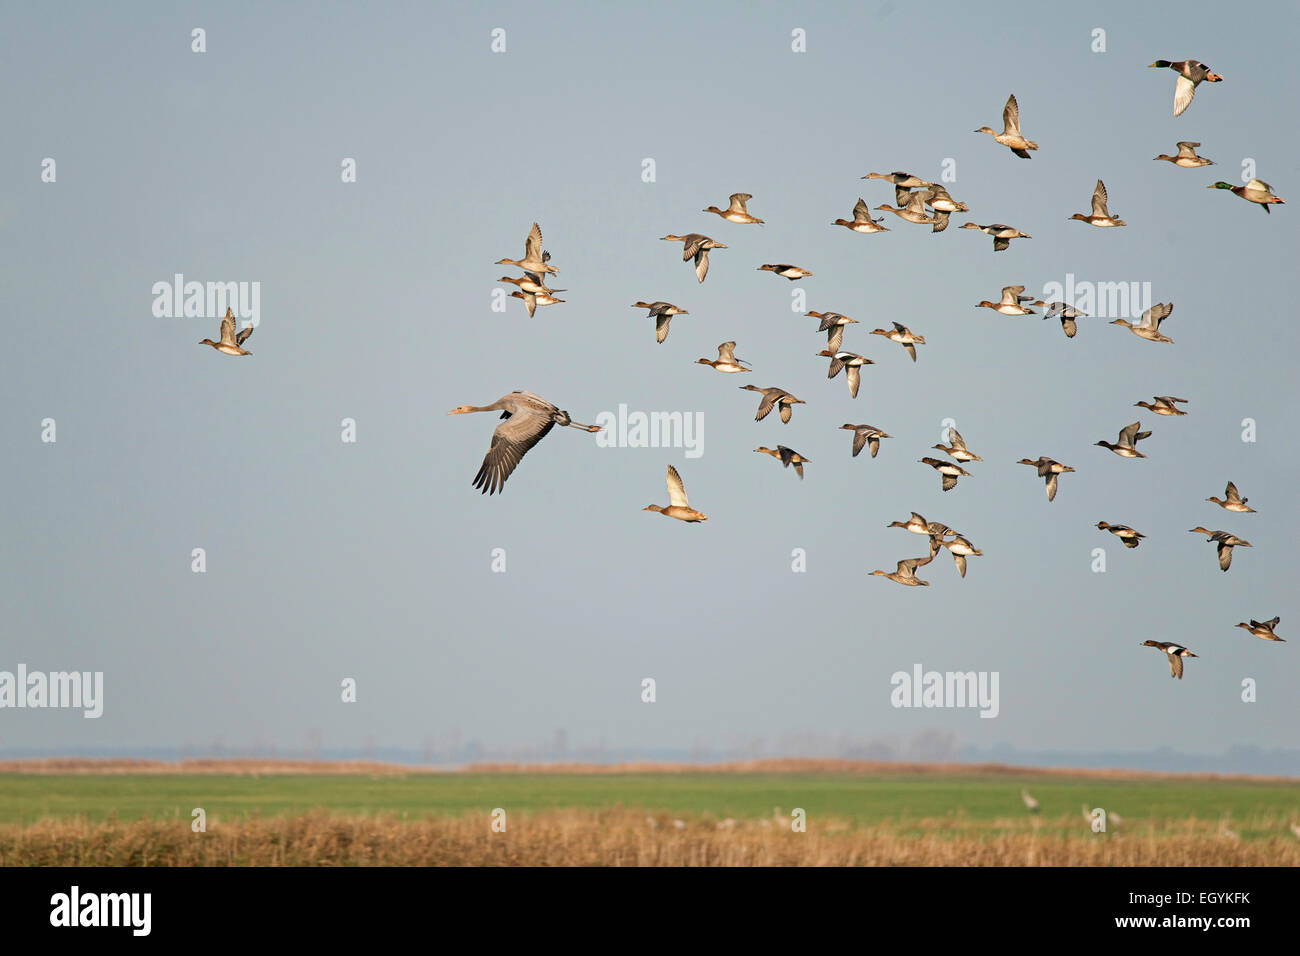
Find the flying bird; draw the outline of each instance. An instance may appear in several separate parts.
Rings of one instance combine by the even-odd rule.
[[[1107,448],[1120,457],[1131,458],[1143,458],[1148,457],[1136,449],[1137,441],[1150,437],[1151,431],[1139,432],[1140,422],[1134,422],[1121,429],[1116,442],[1112,443],[1102,440],[1096,441],[1095,445]]]
[[[881,335],[894,342],[901,344],[914,363],[917,359],[915,344],[926,344],[925,336],[915,335],[905,326],[895,320],[892,330],[878,329],[874,330],[869,334]]]
[[[826,357],[830,359],[828,374],[828,378],[833,378],[844,368],[849,391],[852,398],[857,398],[860,384],[860,369],[867,364],[875,364],[873,361],[855,353],[843,351],[834,352],[827,349],[816,354],[820,357]]]
[[[1176,407],[1176,403],[1187,403],[1187,399],[1168,396],[1153,396],[1153,402],[1138,401],[1134,407],[1144,407],[1159,415],[1166,416],[1180,416],[1188,413]]]
[[[1020,238],[1031,239],[1030,235],[1024,233],[1013,227],[1003,224],[980,225],[972,222],[962,224],[962,229],[976,229],[992,237],[994,241],[994,252],[1002,251],[1008,248],[1011,239]]]
[[[733,341],[721,343],[718,347],[718,357],[715,361],[703,357],[697,360],[697,364],[708,365],[720,372],[729,373],[748,372],[752,370],[744,367],[750,363],[737,359],[733,351],[737,343]]]
[[[788,264],[763,264],[755,271],[769,271],[774,273],[791,281],[796,281],[801,278],[814,275],[813,273],[796,266]]]
[[[850,430],[854,432],[852,450],[852,456],[857,457],[864,447],[869,445],[871,458],[876,457],[881,439],[893,437],[874,426],[866,424],[845,424],[841,426],[841,430]]]
[[[1087,215],[1080,213],[1073,214],[1069,219],[1084,221],[1094,226],[1104,228],[1126,226],[1125,222],[1116,216],[1111,215],[1108,210],[1108,197],[1106,188],[1103,181],[1098,178],[1091,200],[1091,213]]]
[[[793,466],[798,476],[802,480],[804,476],[803,471],[803,464],[811,461],[784,445],[778,445],[776,449],[770,449],[764,446],[755,449],[755,453],[762,453],[776,458],[782,462],[783,467],[789,467]]]
[[[1031,159],[1027,150],[1038,150],[1038,144],[1023,138],[1019,126],[1018,103],[1013,92],[1005,103],[1003,114],[1004,130],[1000,133],[987,126],[980,127],[974,131],[991,134],[996,142],[1007,147],[1017,156],[1024,159]]]
[[[1157,303],[1143,312],[1138,323],[1134,324],[1122,318],[1113,319],[1109,324],[1124,326],[1136,335],[1149,341],[1173,344],[1173,340],[1160,332],[1161,323],[1173,312],[1174,304],[1170,303]]]
[[[1199,533],[1207,535],[1207,540],[1216,544],[1220,569],[1224,572],[1228,571],[1231,564],[1234,546],[1252,547],[1251,543],[1222,530],[1210,531],[1202,527],[1198,526],[1189,530],[1189,533]]]
[[[872,234],[891,230],[878,224],[884,220],[883,218],[873,219],[870,214],[870,209],[864,199],[859,198],[853,209],[853,220],[851,221],[840,218],[833,220],[830,224],[845,227],[855,232],[865,234]]]
[[[1073,467],[1063,465],[1049,458],[1040,456],[1037,460],[1030,460],[1026,458],[1019,460],[1018,464],[1028,465],[1037,469],[1038,476],[1045,478],[1046,491],[1049,502],[1053,501],[1056,495],[1058,484],[1058,478],[1060,474],[1076,471]]]
[[[1244,513],[1255,513],[1255,509],[1247,507],[1248,498],[1241,497],[1234,483],[1229,480],[1225,489],[1225,498],[1221,500],[1213,496],[1206,499],[1226,510]]]
[[[716,214],[728,222],[740,224],[763,224],[764,220],[754,217],[747,212],[746,204],[748,200],[753,199],[752,195],[745,193],[736,193],[729,196],[729,205],[727,209],[723,210],[711,205],[705,208],[704,212]]]
[[[694,260],[695,270],[698,282],[702,283],[707,275],[709,267],[708,252],[715,249],[724,249],[728,247],[702,234],[692,233],[681,236],[669,235],[662,237],[662,241],[679,241],[683,243],[683,261]]]
[[[1282,204],[1286,202],[1274,194],[1270,185],[1260,179],[1253,179],[1243,185],[1235,185],[1221,181],[1213,183],[1208,188],[1225,189],[1245,200],[1259,205],[1266,213],[1270,212],[1269,205],[1274,204]]]
[[[1114,525],[1104,521],[1100,521],[1096,524],[1098,529],[1108,531],[1118,537],[1126,548],[1133,549],[1138,547],[1142,538],[1147,536],[1126,525]]]
[[[1178,117],[1190,106],[1198,85],[1203,81],[1216,83],[1222,81],[1223,77],[1213,72],[1204,64],[1196,60],[1170,61],[1161,59],[1149,64],[1149,68],[1170,68],[1180,75],[1176,81],[1173,116]]]
[[[779,414],[782,422],[788,424],[791,419],[793,404],[807,403],[797,398],[791,393],[779,387],[762,388],[752,385],[740,386],[742,390],[761,392],[763,396],[761,400],[754,421],[761,421],[768,415],[775,406],[779,405]]]
[[[601,426],[586,425],[573,421],[567,412],[533,393],[517,390],[486,406],[461,405],[451,410],[447,414],[500,411],[503,421],[494,430],[490,447],[472,484],[486,494],[493,494],[502,489],[505,483],[526,453],[546,436],[555,425],[568,426],[595,433],[602,430]]]
[[[512,265],[523,269],[526,273],[530,272],[538,275],[547,274],[558,274],[558,270],[549,265],[550,254],[542,249],[542,235],[539,225],[534,222],[526,238],[525,256],[522,260],[514,260],[506,258],[498,260],[496,264]]]
[[[1271,620],[1262,622],[1251,619],[1248,624],[1243,622],[1234,626],[1245,629],[1252,635],[1265,640],[1276,642],[1285,642],[1285,640],[1274,633],[1274,629],[1280,621],[1280,617],[1276,616]]]
[[[1170,642],[1160,642],[1152,640],[1145,640],[1141,646],[1151,646],[1163,651],[1167,654],[1171,678],[1183,679],[1183,658],[1200,656],[1191,652],[1186,647]]]
[[[668,517],[691,523],[698,523],[708,520],[706,515],[690,507],[682,480],[674,466],[668,464],[666,478],[669,501],[668,507],[652,504],[641,510],[661,513]]]
[[[682,309],[668,302],[660,301],[650,303],[639,301],[631,306],[635,308],[644,308],[649,310],[647,317],[656,318],[656,341],[661,344],[665,341],[668,335],[671,318],[677,315],[690,314],[687,310]]]
[[[1185,141],[1176,143],[1178,150],[1177,155],[1171,156],[1162,153],[1153,158],[1153,161],[1167,161],[1182,168],[1195,168],[1215,164],[1213,160],[1197,155],[1194,149],[1202,144],[1198,142]]]
[[[252,353],[243,349],[242,345],[253,333],[254,327],[250,325],[236,333],[236,322],[232,309],[228,307],[220,323],[219,341],[215,342],[206,338],[197,343],[207,345],[225,354],[234,355],[251,355]]]

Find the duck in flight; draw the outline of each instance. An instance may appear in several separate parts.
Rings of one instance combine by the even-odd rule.
[[[779,405],[779,415],[783,423],[790,423],[793,404],[804,404],[804,400],[797,399],[793,394],[779,387],[761,388],[750,384],[739,387],[743,390],[759,392],[763,395],[755,416],[755,421],[761,421],[771,412],[773,408]]]
[[[201,340],[199,344],[208,345],[225,354],[240,356],[253,354],[242,348],[243,343],[252,335],[254,326],[250,325],[236,333],[236,322],[232,309],[228,307],[220,323],[219,341],[215,342],[207,338]]]
[[[1022,295],[1026,286],[1016,285],[1002,288],[1000,301],[996,303],[986,300],[981,300],[976,307],[988,308],[1003,315],[1016,316],[1037,314],[1033,309],[1024,304],[1042,305],[1041,300],[1034,300],[1032,296]]]
[[[1087,317],[1087,314],[1063,302],[1040,303],[1046,305],[1046,310],[1043,316],[1044,320],[1055,317],[1059,317],[1063,331],[1067,338],[1073,338],[1077,332],[1076,318]]]
[[[846,324],[855,324],[859,321],[836,312],[828,312],[808,311],[805,316],[818,318],[820,322],[817,332],[827,332],[827,349],[833,352],[837,352],[841,350],[843,332]]]
[[[1091,213],[1087,215],[1080,213],[1073,214],[1069,219],[1083,221],[1097,227],[1105,228],[1110,227],[1121,227],[1127,225],[1124,221],[1116,216],[1111,215],[1108,210],[1108,197],[1106,188],[1103,181],[1098,178],[1091,200]]]
[[[873,425],[865,424],[843,424],[840,429],[853,431],[852,457],[857,457],[864,447],[869,445],[871,458],[877,457],[881,439],[892,437]]]
[[[1161,323],[1173,312],[1174,304],[1170,303],[1157,303],[1143,312],[1138,323],[1134,324],[1122,318],[1113,319],[1109,324],[1124,326],[1136,335],[1149,341],[1173,344],[1173,340],[1160,332]]]
[[[867,364],[875,364],[873,361],[855,353],[843,351],[833,352],[828,349],[816,353],[820,357],[826,357],[830,359],[828,374],[828,378],[834,378],[842,368],[845,372],[850,396],[855,399],[858,394],[860,383],[860,369]]]
[[[1276,616],[1272,620],[1262,622],[1251,619],[1248,624],[1243,621],[1234,626],[1245,629],[1252,635],[1265,640],[1277,642],[1285,642],[1285,640],[1274,633],[1274,629],[1280,621],[1280,617]]]
[[[1187,399],[1168,396],[1153,396],[1153,402],[1138,401],[1134,407],[1144,407],[1159,415],[1166,416],[1179,416],[1189,414],[1178,408],[1176,403],[1187,403]]]
[[[1286,202],[1274,194],[1269,184],[1259,179],[1253,179],[1243,185],[1235,185],[1219,181],[1206,188],[1225,189],[1245,200],[1259,205],[1266,213],[1270,212],[1269,205],[1274,204],[1282,204]]]
[[[1000,134],[988,126],[979,127],[975,132],[991,134],[996,142],[1007,147],[1017,156],[1024,159],[1031,159],[1027,150],[1035,150],[1039,148],[1037,143],[1027,140],[1021,133],[1019,126],[1018,103],[1013,92],[1004,105],[1003,117],[1004,129]]]
[[[754,217],[747,212],[746,203],[753,198],[751,194],[743,193],[736,193],[729,196],[729,207],[724,210],[712,205],[707,207],[702,211],[718,215],[726,221],[739,224],[763,224],[764,220]]]
[[[1037,468],[1037,476],[1045,478],[1046,491],[1049,502],[1054,500],[1058,487],[1058,477],[1062,474],[1076,471],[1073,467],[1063,465],[1049,458],[1040,456],[1037,460],[1022,459],[1017,463]]]
[[[924,336],[914,334],[905,326],[895,320],[892,330],[878,329],[874,330],[869,334],[881,335],[894,342],[901,344],[914,363],[918,360],[915,345],[927,343]]]
[[[733,353],[737,343],[733,341],[720,343],[718,350],[718,357],[715,361],[703,357],[697,360],[697,364],[709,365],[719,372],[730,373],[748,372],[752,370],[744,367],[750,363],[737,359]]]
[[[1183,676],[1183,659],[1189,657],[1194,658],[1198,656],[1185,647],[1171,642],[1160,642],[1152,640],[1145,640],[1142,645],[1156,648],[1167,653],[1171,678],[1177,678],[1181,680]]]
[[[1234,546],[1253,547],[1250,543],[1225,531],[1219,530],[1211,531],[1199,526],[1189,529],[1189,533],[1199,533],[1207,535],[1207,540],[1216,544],[1218,555],[1219,565],[1222,571],[1227,572],[1231,564]]]
[[[764,446],[755,449],[755,453],[762,453],[778,459],[787,468],[793,466],[798,476],[802,480],[804,476],[803,471],[803,464],[808,463],[810,460],[784,445],[778,445],[776,449],[770,449]]]
[[[958,431],[953,427],[949,426],[946,431],[950,447],[942,444],[935,444],[932,448],[946,453],[956,461],[964,463],[975,461],[983,461],[983,459],[968,449],[964,440]]]
[[[1142,538],[1147,537],[1129,526],[1110,524],[1105,521],[1100,521],[1096,524],[1098,529],[1108,531],[1118,537],[1126,548],[1134,549],[1138,547]]]
[[[976,229],[992,237],[994,241],[994,252],[1003,251],[1008,248],[1011,239],[1020,238],[1031,239],[1030,235],[1024,233],[1013,227],[1003,224],[980,225],[972,222],[962,224],[962,229]]]
[[[657,342],[661,344],[665,341],[668,335],[671,318],[677,315],[689,314],[689,312],[665,301],[657,301],[650,303],[639,301],[631,306],[635,308],[644,308],[649,310],[647,317],[655,318],[656,322],[655,336]]]
[[[661,513],[668,517],[692,523],[698,523],[708,520],[706,515],[690,507],[683,483],[675,467],[668,465],[666,479],[669,502],[668,507],[652,504],[641,510]]]
[[[1177,166],[1185,168],[1195,168],[1215,164],[1214,161],[1196,154],[1195,148],[1202,144],[1198,142],[1184,141],[1176,143],[1178,150],[1177,155],[1171,156],[1162,153],[1153,158],[1153,161],[1167,161]]]
[[[474,487],[489,495],[500,491],[525,454],[543,439],[555,425],[577,428],[592,433],[602,431],[601,426],[586,425],[573,421],[567,412],[533,393],[517,390],[486,406],[463,405],[450,410],[448,414],[500,411],[503,420],[494,430],[490,447],[473,482]]]
[[[927,557],[903,559],[898,561],[895,572],[888,572],[881,570],[874,570],[869,573],[873,576],[881,576],[905,586],[929,586],[929,582],[919,579],[916,575],[916,569],[930,563],[934,558],[934,552]]]
[[[811,272],[790,264],[764,264],[759,267],[757,271],[769,271],[774,273],[791,281],[796,281],[802,278],[814,275]]]
[[[1215,83],[1223,81],[1223,76],[1213,72],[1204,64],[1199,61],[1191,59],[1179,61],[1170,61],[1161,59],[1149,64],[1149,68],[1169,68],[1178,73],[1175,90],[1173,116],[1178,117],[1190,106],[1197,87],[1203,81]]]
[[[527,273],[531,272],[537,275],[548,274],[558,274],[558,270],[549,265],[550,254],[542,249],[542,235],[539,225],[534,222],[526,238],[526,245],[524,258],[520,260],[514,260],[506,258],[498,260],[496,264],[511,265],[521,268]]]
[[[1225,489],[1225,498],[1221,500],[1213,496],[1206,499],[1226,510],[1241,513],[1255,513],[1255,509],[1249,508],[1247,504],[1249,499],[1241,497],[1235,484],[1229,480]]]
[[[1121,429],[1116,442],[1112,443],[1102,440],[1095,442],[1097,446],[1105,447],[1120,457],[1131,458],[1143,458],[1148,457],[1136,449],[1137,442],[1151,436],[1151,431],[1140,432],[1140,422],[1134,422]]]
[[[891,230],[880,225],[884,218],[873,219],[870,214],[871,210],[863,198],[859,198],[853,209],[853,220],[849,221],[841,218],[834,219],[830,224],[845,227],[852,231],[863,234],[872,234]]]
[[[662,241],[679,241],[683,243],[683,261],[694,260],[695,270],[698,282],[702,283],[707,275],[709,267],[709,261],[708,254],[711,250],[728,248],[725,244],[716,241],[702,234],[691,233],[681,236],[671,234],[663,237]]]

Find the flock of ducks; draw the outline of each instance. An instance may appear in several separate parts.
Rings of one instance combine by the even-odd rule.
[[[558,424],[593,432],[601,429],[572,421],[568,413],[531,392],[515,391],[486,406],[458,406],[450,414],[499,410],[502,418],[473,484],[487,495],[500,490],[523,456]],[[904,171],[869,173],[862,179],[886,181],[894,187],[896,204],[875,207],[912,224],[930,226],[933,233],[946,230],[951,213],[968,211],[967,205],[954,199],[944,187]],[[898,559],[895,570],[869,572],[907,587],[930,586],[916,574],[947,549],[961,578],[967,575],[967,558],[983,554],[964,534],[913,512],[908,520],[888,524],[928,538],[928,555]],[[543,247],[540,227],[534,222],[526,238],[524,258],[497,261],[523,269],[523,277],[500,279],[519,287],[511,296],[523,299],[531,317],[536,307],[561,302],[543,280],[556,271]],[[829,380],[843,372],[851,398],[859,396],[862,369],[876,362],[842,347],[846,328],[859,321],[837,312],[809,311],[806,317],[818,319],[817,333],[827,333],[826,348],[814,354],[829,361]],[[1048,302],[1025,295],[1025,285],[1003,287],[998,301],[983,300],[975,305],[1008,316],[1036,315],[1035,307],[1044,308],[1042,319],[1059,318],[1065,336],[1073,339],[1085,314],[1067,302]],[[948,443],[932,446],[947,457],[918,459],[938,474],[942,492],[973,476],[964,466],[983,461],[951,426],[945,432]],[[1223,80],[1197,60],[1157,61],[1150,65],[1176,71],[1175,117],[1187,110],[1198,84]],[[976,129],[1024,160],[1040,147],[1021,133],[1018,101],[1013,93],[1004,104],[1002,132],[986,126]],[[702,232],[663,235],[662,240],[682,243],[682,261],[692,263],[698,283],[708,277],[710,252],[729,248]],[[680,473],[670,464],[666,477],[669,504],[643,508],[686,523],[705,523],[707,516],[690,505]],[[760,395],[754,421],[764,421],[775,408],[782,423],[790,423],[795,405],[807,403],[783,387],[746,384],[740,388]],[[1135,324],[1120,318],[1111,322],[1150,342],[1173,344],[1160,330],[1174,309],[1172,302],[1152,305]],[[1099,228],[1120,228],[1128,224],[1110,211],[1106,184],[1098,178],[1091,197],[1091,211],[1069,217]],[[1146,458],[1137,444],[1153,435],[1136,421],[1121,428],[1115,441],[1098,440],[1095,444],[1125,459]],[[667,340],[671,319],[690,312],[668,301],[637,301],[633,305],[655,320],[655,338],[660,345]],[[734,225],[764,225],[747,210],[752,194],[733,193],[726,208],[709,205],[702,210]],[[1060,476],[1076,469],[1045,456],[1019,459],[1044,480],[1048,502],[1055,500]],[[849,220],[836,218],[830,224],[868,235],[890,231],[860,197]],[[839,428],[853,432],[851,455],[855,459],[866,446],[875,459],[883,439],[892,437],[874,424],[844,424]],[[1225,189],[1265,209],[1282,202],[1265,182],[1253,180],[1242,186],[1216,182],[1210,188]],[[725,374],[749,374],[751,364],[735,357],[736,341],[720,343],[716,359],[700,358],[697,362]],[[901,346],[913,363],[926,338],[897,323],[870,332]],[[1205,534],[1217,547],[1220,569],[1229,570],[1234,548],[1252,545],[1231,532],[1195,527],[1191,532]],[[992,238],[995,252],[1007,250],[1012,240],[1033,238],[1009,225],[965,222],[962,229],[976,229]],[[1179,643],[1148,640],[1142,644],[1165,652],[1172,677],[1182,679],[1184,659],[1198,656]],[[788,446],[758,447],[755,452],[775,458],[802,478],[809,459]],[[1214,164],[1195,153],[1196,141],[1178,142],[1178,154],[1154,157],[1186,169]],[[1167,395],[1134,404],[1162,416],[1184,416],[1187,399]],[[1116,536],[1126,549],[1136,549],[1147,536],[1129,525],[1100,520],[1095,527]],[[756,268],[795,282],[815,275],[803,267],[785,263],[763,263]],[[233,320],[223,320],[221,343],[204,343],[236,355],[250,328],[235,338]],[[1233,513],[1254,513],[1230,481],[1223,499],[1206,499]],[[1283,641],[1274,632],[1276,619],[1237,624],[1252,635],[1268,641]]]

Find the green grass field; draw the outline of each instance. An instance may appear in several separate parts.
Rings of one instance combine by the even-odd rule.
[[[1000,821],[1021,827],[1027,815],[1019,794],[1023,787],[1039,801],[1045,826],[1068,817],[1071,829],[1079,827],[1084,804],[1120,814],[1127,825],[1193,820],[1229,824],[1245,839],[1273,834],[1300,817],[1300,783],[1180,780],[1133,780],[1003,775],[870,775],[826,773],[727,773],[529,774],[416,773],[405,776],[318,774],[0,774],[0,824],[30,824],[45,818],[188,820],[193,807],[204,807],[209,819],[233,820],[296,814],[317,809],[348,816],[388,813],[406,817],[485,815],[498,806],[516,814],[563,808],[609,809],[618,807],[682,816],[747,819],[770,817],[775,809],[803,808],[809,816],[845,820],[860,828],[881,824],[921,830],[997,827]]]

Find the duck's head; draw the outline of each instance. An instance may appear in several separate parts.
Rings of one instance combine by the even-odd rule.
[[[1165,60],[1158,60],[1148,65],[1148,68],[1168,68],[1172,66],[1171,61]]]
[[[1069,220],[1074,220],[1089,221],[1090,217],[1080,213],[1076,213],[1071,216]]]
[[[833,352],[828,349],[824,349],[815,354],[821,357],[829,357],[833,358],[837,353]]]
[[[697,360],[697,364],[713,365],[713,360],[708,359],[702,357]]]
[[[1148,639],[1143,642],[1141,646],[1148,646],[1157,647],[1159,646],[1157,642],[1153,640]]]
[[[656,504],[651,504],[642,509],[644,511],[656,512],[661,513],[665,510],[663,507]]]
[[[724,211],[713,205],[704,208],[702,211],[721,215]]]
[[[462,405],[454,408],[447,412],[447,414],[466,414],[474,411],[474,406]]]
[[[987,126],[983,126],[977,129],[973,132],[982,133],[986,133],[996,135],[995,131],[991,128]]]
[[[996,308],[996,304],[990,301],[986,300],[982,300],[977,303],[976,307]]]
[[[1098,529],[1105,530],[1110,527],[1106,521],[1099,521],[1096,526]]]
[[[776,452],[772,449],[770,449],[765,446],[761,446],[753,450],[757,453],[776,454]]]
[[[1205,80],[1209,82],[1219,82],[1224,79],[1221,75],[1211,71],[1206,73]]]
[[[1131,327],[1131,323],[1126,320],[1122,319],[1116,319],[1107,324],[1121,325]]]
[[[1206,188],[1223,189],[1231,190],[1235,188],[1233,185],[1222,181],[1217,181]]]
[[[514,261],[508,259],[508,258],[504,258],[498,261],[494,264],[511,265],[515,265]]]
[[[202,344],[207,345],[213,347],[217,347],[218,343],[213,341],[208,338],[202,340],[197,344]]]
[[[982,227],[979,225],[972,222],[968,222],[963,224],[961,228],[966,229],[973,229],[980,230]]]

